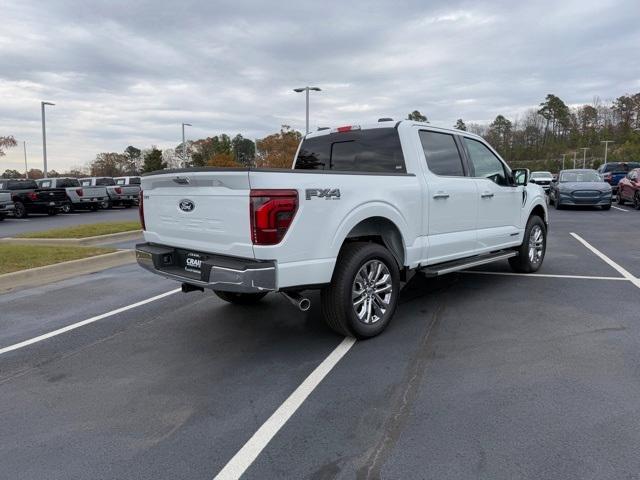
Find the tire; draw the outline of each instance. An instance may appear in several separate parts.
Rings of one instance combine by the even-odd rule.
[[[619,190],[618,191],[616,195],[616,201],[618,205],[623,205],[626,203],[624,199],[622,197]]]
[[[107,200],[106,200],[102,202],[101,201],[100,208],[105,209],[112,209],[113,206],[111,202]]]
[[[130,203],[124,203],[123,206],[125,209],[128,209],[132,207],[132,204]]]
[[[260,293],[239,293],[222,291],[214,290],[214,293],[221,299],[227,302],[238,305],[252,305],[256,304],[266,296],[268,292]]]
[[[637,191],[634,196],[633,199],[633,206],[636,210],[640,210],[640,191]]]
[[[48,215],[50,216],[54,216],[58,214],[58,210],[55,208],[50,208],[47,212]]]
[[[99,210],[100,209],[100,205],[98,204],[92,204],[89,206],[89,210],[94,212]]]
[[[557,198],[554,202],[554,206],[556,210],[561,210],[565,207],[563,207],[558,199]]]
[[[330,285],[321,290],[321,307],[325,321],[330,328],[340,335],[368,338],[378,335],[388,326],[396,310],[400,287],[399,269],[396,260],[387,249],[376,243],[357,242],[346,244],[339,255]],[[358,308],[355,306],[353,296],[356,290],[361,290],[355,300],[359,302]],[[384,297],[377,295],[377,300],[375,294],[384,293]],[[361,312],[355,311],[362,306]],[[376,281],[379,286],[376,293]],[[382,304],[387,306],[382,311]],[[372,282],[365,286],[366,281]]]
[[[0,215],[0,222],[4,221],[5,217],[5,215]]]
[[[607,204],[609,205],[603,205],[601,208],[606,211],[611,209],[611,204]]]
[[[543,262],[546,251],[547,237],[547,230],[543,220],[538,216],[534,215],[529,218],[525,231],[523,243],[518,249],[518,255],[509,259],[509,263],[513,272],[524,273],[532,273],[539,269]],[[532,255],[531,248],[535,249]],[[540,236],[537,235],[539,230]]]
[[[65,214],[72,213],[74,210],[73,206],[71,203],[67,203],[63,205],[61,209],[61,212]]]
[[[28,213],[25,206],[22,202],[18,201],[17,201],[13,204],[15,205],[14,214],[15,218],[19,218],[21,219],[26,218],[28,217]]]

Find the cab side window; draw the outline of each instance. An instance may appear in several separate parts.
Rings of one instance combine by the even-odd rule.
[[[437,175],[444,176],[465,176],[461,156],[454,139],[453,135],[444,133],[429,131],[420,131],[419,135],[426,159],[427,165],[430,171]]]
[[[487,178],[502,186],[508,186],[509,182],[506,170],[504,164],[496,157],[494,153],[481,142],[468,138],[464,137],[464,142],[468,151],[470,159],[471,174],[475,177]]]

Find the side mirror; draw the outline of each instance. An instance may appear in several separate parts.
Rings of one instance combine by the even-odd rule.
[[[520,169],[515,169],[512,171],[514,182],[516,186],[525,186],[528,184],[530,175],[530,170],[525,168]]]

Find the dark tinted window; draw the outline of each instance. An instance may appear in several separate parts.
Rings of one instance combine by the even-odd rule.
[[[475,177],[487,178],[493,181],[499,185],[508,185],[507,176],[504,165],[492,151],[485,145],[481,142],[464,137],[464,142],[468,150],[471,164],[472,174]]]
[[[402,173],[406,172],[403,155],[398,134],[396,128],[376,128],[372,129],[334,133],[304,140],[297,158],[295,166],[296,169],[309,169],[360,172],[381,172]]]
[[[65,178],[61,178],[57,180],[56,185],[59,188],[77,187],[80,186],[80,185],[77,179]]]
[[[33,189],[37,189],[38,187],[37,183],[33,180],[9,180],[5,188],[10,190]]]
[[[129,180],[129,184],[132,185],[139,185],[141,184],[141,180],[140,177],[131,177]]]
[[[97,178],[96,181],[96,185],[99,186],[110,186],[115,185],[115,180],[114,182],[113,178]]]
[[[454,139],[453,135],[443,133],[427,131],[420,131],[419,134],[429,170],[437,175],[448,176],[464,176],[464,172],[461,157]]]
[[[604,165],[600,167],[602,173],[606,173],[610,172],[615,173],[620,173],[627,172],[632,169],[640,167],[640,162],[627,162],[629,163],[621,162],[611,162]]]

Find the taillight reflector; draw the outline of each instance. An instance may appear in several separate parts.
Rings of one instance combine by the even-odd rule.
[[[115,193],[119,195],[122,194],[122,188],[120,187],[115,187],[114,189]]]
[[[265,189],[252,189],[250,193],[250,212],[251,234],[253,244],[258,245],[274,245],[280,242],[284,237],[295,216],[298,206],[298,190]]]
[[[38,195],[34,192],[29,192],[28,195],[29,199],[33,201],[37,201],[38,199]]]
[[[140,191],[139,196],[139,217],[142,229],[142,230],[146,230],[146,228],[144,216],[143,195],[143,191]]]
[[[81,197],[82,195],[83,197],[83,190],[82,188],[78,188],[75,190],[77,195]]]
[[[334,134],[336,132],[341,133],[348,132],[354,130],[360,130],[360,126],[358,125],[350,125],[348,126],[344,126],[338,127],[334,129],[333,130]]]

